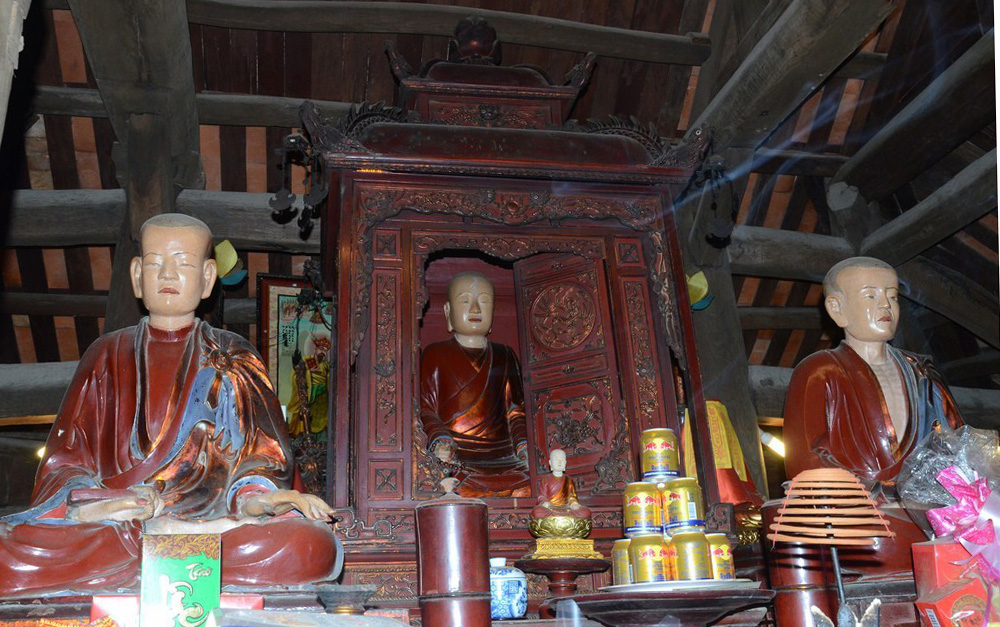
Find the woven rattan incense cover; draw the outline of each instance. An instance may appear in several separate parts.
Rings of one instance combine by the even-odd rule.
[[[778,513],[771,525],[767,538],[775,542],[844,546],[872,546],[876,536],[894,537],[870,495],[854,475],[844,469],[824,468],[803,471],[792,480]]]

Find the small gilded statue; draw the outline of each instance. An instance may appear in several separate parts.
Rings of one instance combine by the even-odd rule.
[[[591,511],[579,501],[572,478],[565,474],[567,463],[566,452],[561,449],[553,449],[549,456],[550,473],[540,478],[538,502],[531,512],[529,531],[537,538],[533,558],[561,558],[568,557],[591,558],[602,557],[593,550],[593,540],[585,540],[592,528]]]
[[[581,504],[576,493],[573,480],[565,474],[567,460],[565,451],[561,449],[553,449],[549,456],[549,465],[552,473],[541,477],[538,504],[532,509],[531,516],[532,520],[554,517],[571,517],[578,520],[586,520],[586,527],[589,533],[591,514],[590,510]],[[586,533],[580,536],[574,535],[567,537],[586,537]]]

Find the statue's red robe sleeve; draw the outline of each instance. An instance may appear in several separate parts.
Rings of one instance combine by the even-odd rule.
[[[783,435],[786,449],[785,464],[787,475],[790,479],[805,469],[841,466],[831,449],[830,432],[835,417],[847,412],[844,402],[843,379],[835,362],[821,352],[809,356],[795,368],[789,386],[785,402]]]
[[[134,364],[121,362],[120,350],[131,352],[132,338],[127,329],[100,337],[84,354],[64,397],[46,444],[46,451],[37,471],[32,506],[41,510],[37,514],[44,515],[47,508],[56,508],[48,514],[61,514],[69,490],[82,487],[101,487],[101,477],[120,467],[119,451],[123,448],[112,423],[122,411],[123,395],[127,395],[134,408]]]
[[[447,346],[442,344],[436,344],[428,347],[421,356],[420,377],[420,420],[427,438],[426,444],[428,450],[432,450],[435,443],[442,439],[451,439],[450,432],[443,422],[440,417],[441,369],[441,354]]]
[[[515,353],[509,346],[502,346],[507,354],[507,360],[509,371],[506,383],[506,395],[507,417],[512,441],[516,450],[524,447],[527,443],[527,423],[523,395],[523,388],[519,362]]]

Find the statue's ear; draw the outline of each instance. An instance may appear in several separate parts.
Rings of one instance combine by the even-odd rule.
[[[847,321],[844,309],[843,295],[839,293],[833,293],[826,297],[824,304],[826,311],[833,321],[840,327],[846,327]]]
[[[213,259],[206,259],[203,268],[204,288],[201,297],[203,299],[208,297],[211,293],[217,277],[217,262]]]
[[[450,302],[446,302],[443,307],[444,314],[446,319],[447,331],[450,333],[454,331],[450,318]]]
[[[136,256],[131,260],[130,267],[130,275],[135,297],[141,299],[142,297],[142,286],[141,282],[142,270],[142,263],[140,257]]]

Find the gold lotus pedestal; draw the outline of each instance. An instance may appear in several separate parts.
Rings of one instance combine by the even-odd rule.
[[[544,619],[555,618],[555,605],[559,600],[573,596],[577,590],[576,578],[581,575],[606,571],[610,566],[610,562],[594,549],[593,540],[586,539],[592,528],[591,519],[569,516],[548,516],[541,518],[534,518],[529,521],[529,530],[536,539],[533,551],[516,562],[514,566],[528,573],[544,575],[549,581],[549,597],[539,608],[539,616]]]
[[[562,558],[581,559],[602,559],[603,555],[594,550],[593,540],[586,539],[592,528],[592,520],[568,516],[551,516],[529,520],[529,530],[536,539],[533,551],[524,557],[527,559],[558,559]]]

